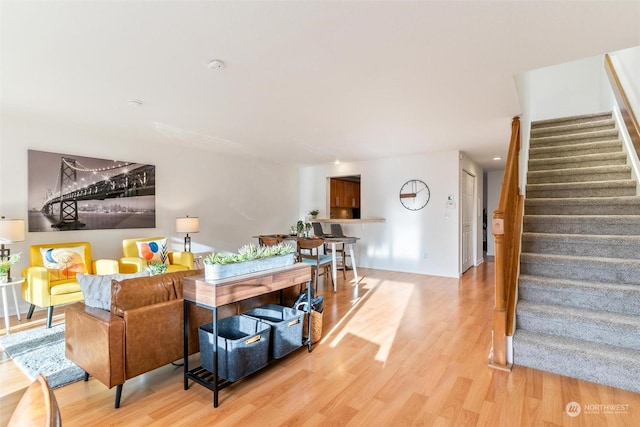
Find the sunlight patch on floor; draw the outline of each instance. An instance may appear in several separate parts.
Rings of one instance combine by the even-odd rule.
[[[326,337],[331,347],[336,347],[346,337],[351,335],[378,345],[379,349],[375,357],[378,361],[385,362],[393,345],[395,337],[414,289],[414,284],[410,283],[390,281],[374,281],[369,279],[363,288],[369,290],[366,294],[355,302],[349,311],[328,335],[336,334],[330,339]],[[381,325],[379,319],[382,315],[385,320]]]

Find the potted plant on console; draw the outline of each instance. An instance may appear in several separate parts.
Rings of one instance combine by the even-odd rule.
[[[316,219],[317,215],[319,214],[319,210],[316,209],[312,209],[314,210],[309,211],[309,215],[310,215],[312,219]]]
[[[204,258],[205,272],[205,280],[215,280],[239,275],[252,273],[258,271],[287,266],[294,264],[294,255],[295,249],[285,242],[272,246],[258,246],[252,243],[245,245],[239,249],[237,253],[223,253],[225,252],[212,253]]]

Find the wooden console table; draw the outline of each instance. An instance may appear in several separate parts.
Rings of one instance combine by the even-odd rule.
[[[217,280],[205,280],[203,275],[191,276],[183,278],[184,318],[184,390],[188,389],[190,379],[212,390],[214,407],[218,407],[218,395],[219,391],[232,383],[218,377],[218,351],[217,347],[218,327],[218,307],[231,303],[277,291],[303,283],[307,283],[308,300],[311,301],[311,266],[299,263],[290,266]],[[188,362],[188,309],[193,304],[211,310],[213,314],[213,367],[213,374],[199,366],[190,370]],[[309,303],[306,310],[309,315],[307,342],[308,352],[312,352],[311,335],[311,308]]]

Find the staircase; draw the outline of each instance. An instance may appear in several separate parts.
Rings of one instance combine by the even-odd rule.
[[[540,121],[532,123],[516,319],[516,329],[513,339],[514,363],[559,374],[633,391],[640,392],[640,197],[636,196],[636,185],[611,114],[607,113]]]

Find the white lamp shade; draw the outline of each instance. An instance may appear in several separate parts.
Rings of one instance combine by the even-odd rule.
[[[0,243],[10,243],[21,242],[25,240],[25,221],[20,219],[0,219]]]
[[[199,217],[187,217],[189,216],[181,218],[176,218],[176,231],[180,233],[195,233],[199,232]]]

